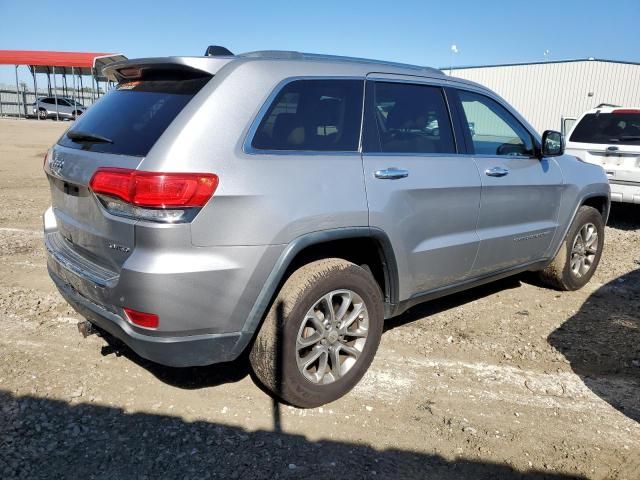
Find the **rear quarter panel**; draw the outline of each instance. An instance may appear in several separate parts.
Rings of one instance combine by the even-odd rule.
[[[320,63],[304,67],[286,62],[236,62],[222,68],[175,120],[152,149],[140,168],[145,170],[211,172],[219,176],[219,186],[214,196],[191,224],[193,244],[199,246],[223,246],[285,244],[302,234],[314,231],[344,227],[367,226],[368,216],[361,158],[358,152],[339,154],[310,153],[256,154],[244,152],[243,144],[252,123],[271,94],[285,78],[301,76],[327,76],[327,68]],[[352,76],[347,71],[336,76]]]

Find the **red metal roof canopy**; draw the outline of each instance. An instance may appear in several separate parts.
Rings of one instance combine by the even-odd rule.
[[[89,52],[62,52],[40,51],[0,50],[0,65],[4,64],[13,65],[27,65],[32,73],[43,73],[48,74],[53,73],[52,68],[58,74],[95,75],[98,80],[104,81],[106,79],[102,75],[102,69],[109,64],[127,59],[124,55],[120,54],[99,53]]]
[[[60,67],[77,67],[92,68],[94,65],[94,59],[97,57],[111,56],[117,54],[105,53],[79,52],[30,51],[14,50],[0,50],[0,64]]]

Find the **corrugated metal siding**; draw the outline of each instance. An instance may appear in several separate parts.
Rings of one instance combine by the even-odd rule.
[[[482,103],[476,101],[470,102],[466,102],[463,98],[462,103],[468,122],[473,125],[475,135],[480,136],[496,136],[508,138],[513,138],[518,135],[499,117],[495,113]]]
[[[540,132],[546,129],[561,129],[561,117],[575,117],[601,103],[609,103],[624,106],[640,107],[640,65],[598,61],[561,62],[525,65],[498,66],[455,69],[450,73],[454,76],[471,80],[486,86],[502,96],[515,108]],[[593,91],[593,97],[588,95]]]

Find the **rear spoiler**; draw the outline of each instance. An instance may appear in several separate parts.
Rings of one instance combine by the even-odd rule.
[[[133,59],[114,63],[103,68],[103,75],[110,81],[117,82],[143,79],[147,75],[152,72],[164,72],[182,78],[194,78],[215,75],[220,68],[232,60],[233,57],[228,58],[222,57],[159,57],[153,58]]]

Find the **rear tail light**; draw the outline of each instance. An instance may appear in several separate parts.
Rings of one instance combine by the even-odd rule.
[[[90,182],[90,187],[111,214],[162,222],[176,222],[185,221],[190,218],[189,213],[204,206],[213,195],[218,185],[218,178],[215,174],[146,172],[134,170],[115,168],[98,168]]]
[[[128,320],[135,325],[146,328],[158,328],[159,324],[159,319],[158,315],[149,313],[141,312],[128,308],[124,308],[124,311]]]

